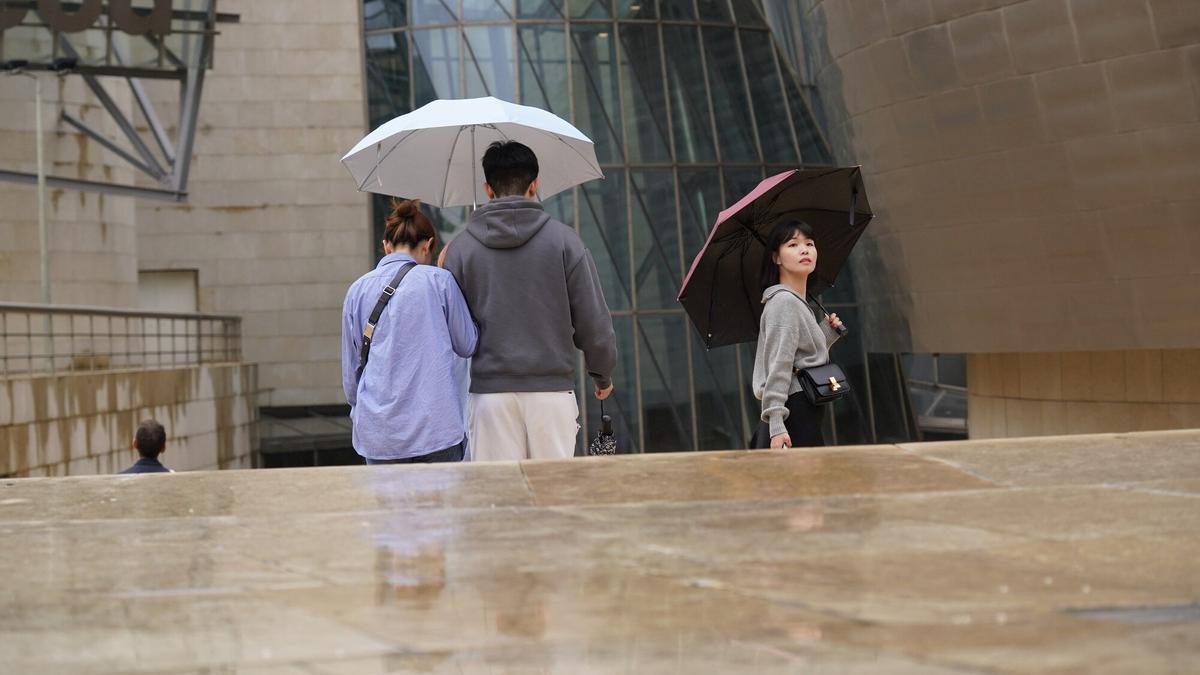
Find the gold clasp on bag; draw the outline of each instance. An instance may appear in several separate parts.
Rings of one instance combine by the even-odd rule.
[[[839,391],[841,387],[838,383],[835,377],[830,377],[829,380],[831,387],[831,391]]]

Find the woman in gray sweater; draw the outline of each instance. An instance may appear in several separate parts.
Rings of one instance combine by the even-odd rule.
[[[761,415],[762,423],[752,442],[752,447],[768,447],[773,448],[820,446],[824,444],[821,431],[825,413],[825,407],[809,403],[795,374],[795,370],[827,364],[829,360],[829,348],[838,338],[837,329],[843,325],[835,313],[819,320],[807,300],[807,282],[817,263],[817,248],[811,225],[793,220],[779,223],[773,228],[767,241],[767,254],[763,262],[762,277],[764,310],[761,319],[752,381],[753,393],[762,402]]]

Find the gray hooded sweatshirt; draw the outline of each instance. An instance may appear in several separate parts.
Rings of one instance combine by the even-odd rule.
[[[804,299],[789,287],[779,283],[764,290],[762,301],[765,305],[761,320],[752,380],[753,393],[762,403],[761,419],[769,424],[772,437],[786,432],[785,421],[788,415],[786,400],[792,394],[801,391],[801,386],[793,370],[827,364],[829,348],[839,337],[827,321],[818,321]]]
[[[448,247],[444,266],[458,282],[479,327],[479,346],[471,365],[471,393],[487,393],[567,391],[575,389],[576,347],[583,352],[586,369],[598,388],[608,387],[616,364],[616,341],[611,317],[604,298],[595,263],[575,230],[549,216],[539,202],[521,197],[501,197],[481,207],[472,214],[464,231]]]

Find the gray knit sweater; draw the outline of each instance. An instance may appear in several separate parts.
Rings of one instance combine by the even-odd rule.
[[[787,432],[784,422],[788,415],[786,400],[792,394],[801,391],[801,386],[794,373],[794,369],[823,365],[829,362],[829,348],[839,337],[834,329],[824,320],[818,322],[802,297],[785,285],[779,284],[766,288],[761,299],[765,305],[761,320],[752,380],[753,393],[762,403],[761,419],[769,423],[771,436]]]

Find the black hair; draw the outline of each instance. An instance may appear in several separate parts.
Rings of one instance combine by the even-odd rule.
[[[766,241],[766,249],[762,262],[760,277],[760,282],[763,290],[780,282],[779,269],[773,258],[782,246],[798,234],[801,234],[809,239],[813,238],[813,228],[807,223],[797,220],[784,220],[776,223],[771,230]]]
[[[161,453],[165,445],[166,437],[164,426],[152,419],[145,419],[139,425],[135,434],[135,445],[141,457],[148,458],[155,458]]]
[[[530,148],[516,141],[496,141],[491,144],[483,156],[482,163],[485,179],[497,197],[517,195],[524,195],[533,181],[538,177],[539,167],[536,155]]]

